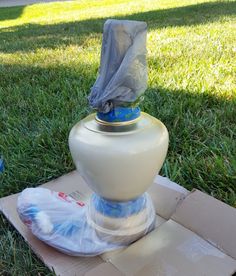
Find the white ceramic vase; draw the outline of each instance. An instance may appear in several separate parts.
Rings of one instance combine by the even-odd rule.
[[[154,177],[160,170],[166,157],[168,146],[168,131],[162,122],[155,118],[147,114],[142,112],[140,117],[132,122],[127,123],[105,124],[96,120],[96,114],[90,115],[75,125],[72,129],[69,136],[69,145],[73,160],[77,169],[91,189],[100,196],[106,199],[116,201],[127,201],[136,198],[144,193],[153,182]]]

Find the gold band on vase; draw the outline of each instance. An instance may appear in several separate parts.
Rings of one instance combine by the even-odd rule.
[[[105,126],[124,126],[133,124],[140,120],[140,116],[137,118],[129,121],[117,122],[110,122],[104,121],[100,119],[96,116],[95,115],[95,119],[97,122],[98,123]]]

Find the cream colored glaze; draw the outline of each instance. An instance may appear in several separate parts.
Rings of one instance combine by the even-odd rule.
[[[69,144],[72,157],[77,169],[92,190],[101,196],[107,199],[121,201],[131,200],[144,193],[153,182],[155,176],[161,168],[165,159],[168,147],[168,131],[162,122],[146,113],[142,113],[139,121],[135,124],[135,128],[131,130],[124,130],[113,132],[101,129],[95,119],[95,114],[90,115],[75,125],[72,129],[69,136]]]

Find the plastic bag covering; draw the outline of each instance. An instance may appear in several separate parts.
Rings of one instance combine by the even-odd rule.
[[[155,212],[151,200],[147,194],[145,194],[134,200],[127,202],[115,202],[105,200],[96,195],[92,195],[88,203],[77,201],[71,197],[61,192],[54,192],[48,189],[42,188],[27,188],[19,195],[17,206],[18,213],[23,223],[28,226],[35,236],[49,245],[68,255],[79,256],[94,256],[112,250],[126,246],[138,239],[153,229],[155,220]]]
[[[100,68],[99,75],[94,85],[91,89],[91,93],[89,97],[89,102],[91,107],[96,109],[100,112],[108,113],[110,111],[116,106],[121,106],[133,103],[146,90],[147,84],[146,48],[147,25],[145,22],[122,20],[107,20],[104,25]]]

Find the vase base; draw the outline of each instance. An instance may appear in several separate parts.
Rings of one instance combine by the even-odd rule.
[[[121,244],[125,244],[130,243],[134,241],[143,236],[152,230],[153,230],[155,222],[155,211],[151,199],[147,193],[144,193],[143,195],[135,199],[130,201],[122,202],[106,200],[94,194],[91,198],[88,210],[87,216],[87,220],[90,225],[95,229],[98,235],[103,239],[109,242]]]

